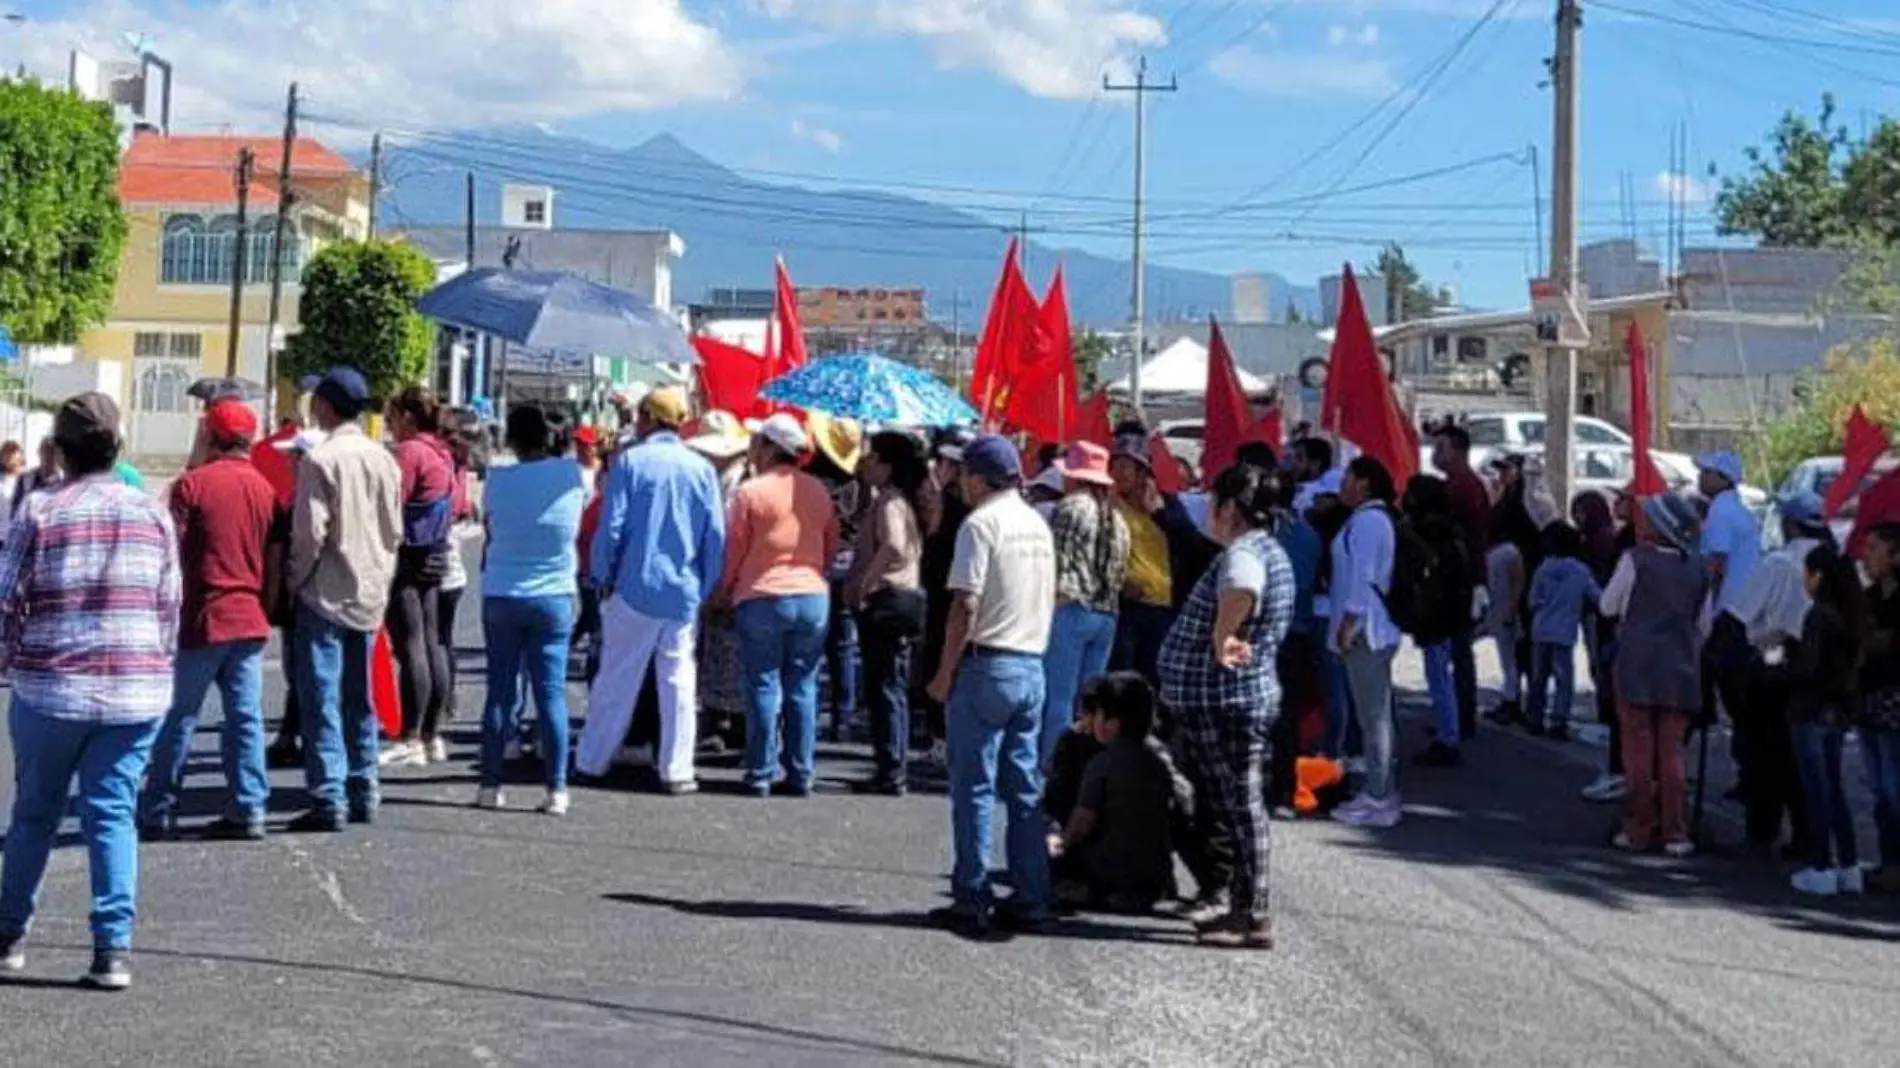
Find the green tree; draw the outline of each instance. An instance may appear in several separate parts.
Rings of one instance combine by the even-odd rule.
[[[1842,447],[1843,427],[1854,406],[1861,405],[1873,421],[1891,430],[1900,426],[1900,345],[1893,337],[1881,337],[1842,346],[1828,354],[1824,369],[1805,375],[1795,389],[1795,404],[1766,424],[1760,446],[1771,486],[1778,485],[1797,464],[1811,457],[1838,454]]]
[[[73,343],[86,328],[105,320],[111,306],[126,228],[117,195],[118,133],[110,108],[25,80],[0,78],[0,322],[22,343]]]
[[[347,363],[363,373],[378,396],[388,396],[426,376],[434,341],[434,327],[415,311],[415,303],[434,285],[435,267],[431,260],[415,247],[400,241],[346,242],[326,247],[313,257],[305,270],[299,307],[300,331],[288,339],[285,371],[292,376],[319,374],[333,366]]]
[[[1109,339],[1091,330],[1075,335],[1072,344],[1072,352],[1081,392],[1091,392],[1097,387],[1100,369],[1104,361],[1113,355],[1113,346]]]
[[[1402,246],[1395,242],[1386,245],[1380,252],[1371,270],[1382,278],[1388,288],[1388,311],[1393,306],[1389,303],[1396,298],[1399,321],[1427,318],[1450,295],[1448,290],[1434,288],[1424,283],[1420,271],[1409,259]],[[1370,309],[1376,316],[1378,309]]]
[[[1852,241],[1858,226],[1845,206],[1874,187],[1870,184],[1850,198],[1848,172],[1855,170],[1856,154],[1845,127],[1835,122],[1836,104],[1833,94],[1824,94],[1819,116],[1814,121],[1789,110],[1777,124],[1766,148],[1751,146],[1743,151],[1750,165],[1747,175],[1725,177],[1714,204],[1720,234],[1755,236],[1769,247],[1824,247]],[[1864,184],[1878,178],[1870,162],[1857,170]]]

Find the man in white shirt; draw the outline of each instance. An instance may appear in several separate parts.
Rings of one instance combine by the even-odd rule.
[[[1391,674],[1401,635],[1385,605],[1392,586],[1396,544],[1392,507],[1396,491],[1390,474],[1378,460],[1362,455],[1348,465],[1339,498],[1354,512],[1332,545],[1330,645],[1343,662],[1363,739],[1366,776],[1363,790],[1352,800],[1334,811],[1333,818],[1349,825],[1385,828],[1395,826],[1401,818],[1401,801],[1394,783],[1394,719]]]
[[[1733,724],[1732,746],[1748,841],[1759,850],[1770,850],[1779,839],[1784,815],[1797,838],[1805,827],[1798,767],[1787,717],[1788,690],[1768,677],[1757,677],[1756,665],[1779,650],[1785,641],[1799,639],[1811,601],[1805,589],[1805,560],[1815,548],[1834,544],[1820,496],[1810,492],[1789,495],[1777,501],[1785,546],[1753,563],[1738,591],[1718,612],[1717,627],[1738,648],[1743,633],[1748,643],[1748,673],[1742,679],[1720,679],[1723,702]]]
[[[1043,663],[1054,610],[1055,560],[1051,529],[1019,493],[1020,456],[1007,439],[993,435],[977,439],[963,450],[962,495],[974,509],[958,531],[948,586],[953,597],[939,669],[927,692],[932,699],[946,704],[954,848],[953,905],[931,913],[934,921],[976,934],[987,930],[992,908],[988,877],[993,802],[1000,797],[1007,814],[1006,856],[1016,889],[1004,916],[1020,929],[1045,928],[1052,920],[1045,826],[1041,815],[1040,726],[1045,694]]]

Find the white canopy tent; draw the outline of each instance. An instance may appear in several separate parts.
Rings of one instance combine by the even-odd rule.
[[[1189,338],[1181,338],[1148,361],[1141,369],[1141,382],[1144,398],[1173,394],[1205,395],[1209,354],[1205,346]],[[1250,397],[1271,391],[1271,383],[1237,368],[1236,373],[1241,388]],[[1124,376],[1107,386],[1111,395],[1126,396],[1132,393],[1131,376]]]

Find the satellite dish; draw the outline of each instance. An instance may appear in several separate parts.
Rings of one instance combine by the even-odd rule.
[[[123,41],[130,51],[141,57],[147,54],[153,41],[152,35],[128,31],[121,34]]]

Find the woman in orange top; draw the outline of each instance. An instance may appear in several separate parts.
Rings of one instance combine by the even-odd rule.
[[[813,782],[819,669],[824,654],[830,595],[826,568],[838,548],[839,526],[830,495],[823,483],[798,469],[798,459],[810,446],[804,430],[792,416],[781,414],[768,418],[751,440],[751,459],[755,475],[732,496],[727,525],[727,551],[718,603],[733,606],[747,694],[746,786],[759,797],[768,796],[780,775],[779,714],[785,717],[785,787],[791,796],[808,796]]]

